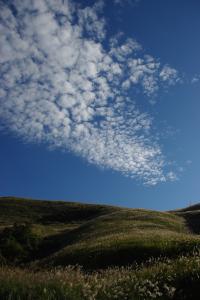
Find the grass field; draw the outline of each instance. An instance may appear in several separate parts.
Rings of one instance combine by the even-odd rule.
[[[163,212],[140,209],[131,209],[100,205],[94,205],[57,201],[40,201],[5,197],[0,199],[0,266],[0,299],[104,299],[198,299],[196,295],[200,292],[200,258],[199,254],[200,244],[199,226],[200,206],[191,207],[177,211]]]
[[[187,300],[195,300],[199,299],[200,287],[200,263],[199,252],[188,257],[182,256],[175,259],[159,259],[155,260],[151,259],[144,264],[127,267],[115,267],[100,271],[100,270],[89,273],[83,272],[80,267],[74,267],[70,266],[63,268],[56,268],[49,270],[42,270],[35,272],[28,269],[14,268],[8,267],[0,268],[0,293],[1,299],[26,300],[30,299],[47,300],[103,300],[114,299],[123,300],[127,299],[134,300],[166,299]]]

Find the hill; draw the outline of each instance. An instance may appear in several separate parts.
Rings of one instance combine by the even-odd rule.
[[[12,197],[0,197],[0,224],[1,228],[14,224],[15,222],[20,223],[26,222],[30,222],[40,227],[44,230],[44,234],[47,235],[53,232],[61,229],[70,227],[74,227],[78,224],[82,224],[83,222],[106,213],[112,212],[117,209],[113,207],[109,206],[84,204],[80,203],[59,201],[54,201],[36,200],[20,198]]]
[[[59,201],[46,201],[8,197],[1,197],[0,202],[0,299],[43,300],[125,300],[149,300],[153,299],[168,300],[197,300],[200,292],[200,239],[198,233],[199,206],[168,212],[163,212],[141,209],[131,209],[102,205],[96,205]]]
[[[198,234],[200,234],[200,203],[193,205],[185,208],[174,211],[174,213],[178,216],[180,216],[184,218],[187,226],[190,230],[192,232]]]
[[[15,224],[23,224],[28,222],[31,226],[32,232],[40,238],[36,248],[21,261],[34,263],[35,259],[37,265],[48,266],[75,264],[79,264],[87,268],[103,268],[115,265],[125,265],[146,260],[150,257],[157,257],[162,256],[175,257],[179,254],[189,252],[200,244],[199,236],[191,234],[191,228],[188,221],[188,211],[167,212],[163,212],[140,209],[131,209],[102,205],[85,204],[72,202],[56,201],[46,201],[8,197],[4,197],[0,199],[0,221],[1,231],[5,233],[5,228],[11,227]]]

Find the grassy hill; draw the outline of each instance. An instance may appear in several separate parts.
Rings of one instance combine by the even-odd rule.
[[[34,224],[39,228],[44,235],[48,235],[54,232],[58,232],[65,228],[73,228],[82,223],[103,214],[115,211],[118,208],[111,207],[109,206],[84,204],[72,202],[56,201],[47,201],[27,199],[12,197],[0,197],[0,228],[14,224],[15,222],[20,223],[26,222],[30,222]]]
[[[127,265],[135,261],[139,262],[152,256],[157,257],[162,255],[175,256],[181,253],[190,251],[200,242],[199,238],[190,234],[183,218],[172,214],[145,210],[121,209],[121,210],[103,215],[86,222],[75,229],[69,232],[65,236],[66,244],[57,252],[45,259],[45,263],[56,265],[75,264],[77,263],[85,267],[98,268],[106,267],[110,265]]]
[[[200,268],[198,249],[200,249],[200,235],[198,235],[200,228],[200,204],[180,210],[168,212],[164,212],[140,209],[132,209],[102,205],[97,205],[58,201],[46,201],[5,197],[1,197],[0,202],[0,263],[2,267],[0,271],[0,298],[5,299],[27,299],[27,296],[22,297],[22,289],[26,290],[25,296],[34,293],[29,299],[99,299],[197,299],[192,297],[197,293],[190,291],[196,289],[200,292],[199,288]],[[8,297],[13,289],[19,293],[19,297]],[[69,282],[65,290],[62,285],[64,280]],[[98,283],[104,287],[104,293],[99,287]],[[40,287],[49,291],[46,295]],[[65,269],[58,269],[59,277],[56,270],[58,266]],[[126,293],[126,297],[121,294],[122,289]],[[77,265],[83,266],[82,272]],[[113,298],[115,291],[118,295]],[[73,264],[75,267],[66,267]],[[103,268],[106,271],[98,271]],[[190,279],[190,285],[186,284]],[[30,285],[31,281],[35,289]],[[34,275],[36,270],[38,275]]]
[[[176,211],[175,210],[175,214],[184,218],[187,226],[190,230],[192,232],[198,234],[200,234],[200,204],[196,204]]]
[[[0,225],[2,230],[6,227],[13,226],[14,223],[22,224],[26,222],[31,223],[32,231],[40,237],[40,241],[38,247],[28,260],[39,260],[39,264],[47,266],[78,264],[82,265],[86,268],[100,268],[115,265],[125,265],[133,263],[135,261],[139,262],[152,257],[164,256],[175,257],[181,253],[185,253],[191,251],[196,246],[200,244],[199,236],[191,234],[191,226],[189,226],[188,217],[195,213],[198,217],[198,210],[186,210],[174,212],[163,212],[140,209],[131,209],[101,205],[84,204],[78,203],[59,201],[46,201],[6,197],[0,198]]]

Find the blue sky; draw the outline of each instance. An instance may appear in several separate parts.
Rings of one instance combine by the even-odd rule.
[[[49,199],[59,199],[166,210],[185,206],[199,201],[200,187],[198,180],[200,161],[199,119],[200,104],[199,100],[200,84],[200,39],[199,35],[200,21],[199,17],[200,3],[196,0],[189,0],[91,1],[57,1],[53,0],[23,1],[1,1],[0,37],[0,137],[1,141],[0,154],[1,163],[0,184],[0,194]]]

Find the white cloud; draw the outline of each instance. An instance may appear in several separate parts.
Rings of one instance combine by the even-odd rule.
[[[170,85],[174,85],[176,82],[180,80],[178,76],[177,70],[167,65],[165,65],[160,72],[159,77],[160,75],[161,80],[165,82],[167,81]]]
[[[172,173],[165,174],[165,163],[160,146],[151,136],[152,120],[149,115],[138,110],[134,101],[128,97],[130,91],[140,87],[143,94],[151,95],[160,89],[164,83],[171,85],[177,81],[178,75],[176,70],[167,66],[163,66],[154,58],[143,53],[142,47],[135,41],[131,39],[124,40],[122,35],[110,39],[110,47],[107,51],[103,46],[102,39],[106,38],[105,20],[99,16],[104,4],[100,1],[92,7],[79,8],[72,1],[38,0],[14,0],[11,5],[3,4],[1,9],[0,40],[1,83],[0,88],[0,116],[4,129],[11,130],[21,137],[32,142],[44,142],[53,147],[60,147],[74,152],[97,166],[108,168],[118,171],[128,176],[143,180],[145,183],[153,185],[158,182],[173,178]]]
[[[169,171],[171,172],[168,172],[166,178],[167,176],[167,179],[171,181],[175,181],[178,180],[177,173],[176,175],[173,171]],[[179,172],[181,172],[180,169]]]
[[[191,83],[194,84],[199,82],[200,80],[200,76],[197,75],[195,76],[191,79]]]
[[[177,84],[176,83],[180,80],[178,74],[177,70],[167,65],[162,66],[158,60],[148,55],[141,56],[141,53],[139,57],[132,57],[128,59],[126,74],[127,78],[123,83],[123,87],[129,89],[131,85],[138,85],[142,87],[143,91],[146,95],[150,96],[158,91],[160,87],[167,83],[168,86]]]
[[[102,40],[105,36],[105,22],[103,18],[99,19],[97,12],[101,10],[102,9],[104,5],[103,1],[99,1],[92,7],[87,7],[83,9],[79,10],[78,15],[79,18],[78,25],[81,27],[85,34],[89,34],[93,39]]]

